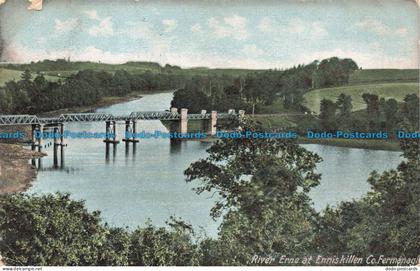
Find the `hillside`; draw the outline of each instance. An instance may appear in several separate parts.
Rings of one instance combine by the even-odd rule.
[[[183,69],[178,66],[167,65],[163,66],[155,62],[129,62],[121,64],[112,64],[92,62],[70,62],[63,60],[58,60],[54,61],[48,60],[43,60],[45,61],[27,64],[0,64],[0,68],[17,71],[23,71],[27,68],[33,72],[43,72],[48,75],[54,76],[65,77],[71,74],[76,73],[81,70],[89,69],[99,71],[105,71],[113,73],[118,70],[125,70],[131,73],[143,73],[147,71],[154,73],[170,73],[192,75],[209,75],[207,74],[224,75],[243,76],[251,72],[259,71],[260,70],[237,69],[233,68],[219,69],[212,69],[205,67],[196,67]]]
[[[21,76],[22,72],[22,71],[0,68],[0,86],[2,86],[7,82],[13,80],[19,80]],[[47,80],[51,81],[55,81],[59,79],[58,78],[54,76],[47,76],[49,75],[45,76]],[[33,77],[37,76],[35,75],[37,74],[33,73]]]
[[[313,112],[319,113],[320,101],[324,98],[336,101],[337,97],[342,93],[352,96],[353,111],[361,110],[365,108],[365,104],[362,98],[362,93],[368,93],[375,94],[386,99],[393,98],[400,102],[403,101],[404,97],[408,94],[414,93],[418,94],[419,90],[419,83],[384,83],[380,84],[374,84],[358,85],[338,87],[318,89],[307,92],[304,96],[307,105]]]
[[[14,80],[18,80],[20,77],[22,72],[13,70],[4,69],[0,68],[0,86],[4,85],[7,81]]]
[[[380,83],[415,82],[419,82],[419,71],[416,69],[368,69],[364,70],[357,70],[352,73],[349,78],[349,85],[355,85],[376,83]]]

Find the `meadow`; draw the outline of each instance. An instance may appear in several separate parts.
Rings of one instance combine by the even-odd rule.
[[[415,82],[410,83],[383,83],[360,85],[356,85],[337,87],[317,89],[307,92],[304,96],[307,108],[314,112],[319,113],[320,109],[320,101],[323,99],[329,99],[335,102],[338,96],[342,93],[352,96],[353,111],[357,111],[365,108],[366,105],[361,96],[365,93],[375,94],[386,99],[395,98],[398,102],[402,102],[406,94],[419,93],[419,84]]]
[[[21,77],[22,71],[16,70],[7,69],[3,68],[0,68],[0,86],[3,86],[6,82],[14,80],[18,81]],[[46,79],[50,81],[55,81],[59,79],[57,78],[59,77],[46,75]],[[37,76],[36,75],[36,73],[32,73],[33,77]]]

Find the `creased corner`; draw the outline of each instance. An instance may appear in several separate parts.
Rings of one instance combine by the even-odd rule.
[[[30,3],[31,1],[31,5],[27,8],[30,10],[34,10],[38,11],[43,9],[42,8],[43,0],[29,0]]]
[[[28,6],[28,10],[34,10],[38,11],[43,9],[42,8],[43,0],[27,0],[31,3],[29,7]],[[4,4],[7,1],[5,0],[0,0],[0,5]]]

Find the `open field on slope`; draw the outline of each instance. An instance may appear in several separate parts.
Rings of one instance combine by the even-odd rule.
[[[0,86],[2,86],[7,82],[13,80],[19,80],[21,77],[22,71],[12,70],[8,69],[0,68]],[[54,76],[51,76],[45,75],[45,78],[50,81],[56,81],[58,78]],[[33,77],[37,76],[35,75],[37,74],[33,73]]]
[[[349,85],[356,85],[376,83],[392,83],[415,82],[419,82],[419,71],[416,69],[368,69],[364,70],[357,70],[350,75],[349,80]]]
[[[414,93],[418,94],[419,90],[419,83],[383,83],[381,84],[358,85],[337,87],[330,88],[316,89],[309,92],[304,95],[307,106],[314,112],[319,113],[320,105],[320,101],[323,99],[329,99],[335,102],[338,96],[342,93],[352,96],[353,111],[364,109],[366,106],[362,98],[362,93],[368,93],[375,94],[386,99],[393,98],[402,103],[404,97],[408,94]]]

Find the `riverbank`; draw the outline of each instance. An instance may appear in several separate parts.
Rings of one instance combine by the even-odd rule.
[[[27,190],[31,183],[36,177],[36,169],[28,163],[28,160],[42,157],[46,155],[46,154],[24,149],[23,144],[29,140],[29,138],[25,138],[17,141],[11,141],[11,140],[0,142],[0,193],[7,193],[22,192]],[[75,112],[80,113],[94,112],[96,109],[111,106],[115,104],[127,102],[134,100],[140,99],[148,93],[140,92],[133,92],[123,97],[105,97],[97,104],[89,106],[68,108],[42,113],[37,115],[44,117],[50,117],[62,114]],[[30,132],[30,126],[5,126],[0,128],[0,132],[5,132],[26,131],[29,136]]]
[[[28,159],[34,159],[39,158],[45,156],[45,154],[25,149],[21,145],[9,144],[4,144],[0,143],[0,194],[4,193],[8,193],[21,192],[26,190],[30,185],[36,176],[36,169],[28,163]]]
[[[346,139],[308,139],[303,137],[299,137],[297,142],[300,144],[313,144],[331,146],[350,148],[363,149],[373,150],[396,151],[401,151],[399,144],[397,142],[389,140],[368,140]],[[210,136],[203,139],[195,139],[198,141],[205,143],[211,143],[215,142],[220,139],[214,136]]]
[[[120,97],[118,96],[104,97],[101,101],[96,104],[88,106],[74,107],[61,109],[53,111],[45,112],[36,115],[43,117],[50,117],[57,116],[62,114],[71,113],[89,113],[94,111],[100,108],[108,107],[116,104],[121,103],[132,101],[137,99],[141,99],[145,95],[149,94],[142,92],[132,92],[125,96]],[[152,94],[154,93],[149,93]]]
[[[300,144],[314,144],[332,146],[351,148],[364,149],[374,150],[395,151],[401,151],[400,147],[398,142],[390,140],[379,140],[371,139],[367,140],[359,139],[339,139],[335,138],[331,139],[308,139],[303,137],[299,137],[298,142]]]

